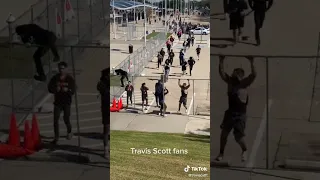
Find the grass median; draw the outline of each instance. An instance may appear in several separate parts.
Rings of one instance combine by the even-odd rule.
[[[158,35],[160,32],[153,32],[149,34],[146,36],[146,39],[150,39]],[[173,34],[171,33],[167,33],[166,39],[167,38],[168,38]],[[141,38],[144,39],[144,37]]]
[[[210,179],[210,137],[208,136],[189,135],[181,134],[157,133],[153,133],[129,131],[111,131],[111,146],[110,175],[112,180],[156,180],[173,179],[177,180],[196,179],[189,177],[189,174],[197,174],[202,175],[207,174],[207,176],[200,178],[204,180]],[[205,167],[209,170],[206,172],[184,172],[184,168],[188,166],[195,167]],[[149,154],[135,154],[131,148],[143,150]],[[163,150],[164,154],[154,153],[156,152],[154,148],[159,148],[156,150]]]

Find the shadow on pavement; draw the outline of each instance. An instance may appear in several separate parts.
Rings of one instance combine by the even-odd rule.
[[[192,133],[190,133],[183,136],[188,140],[193,141],[203,142],[206,143],[210,143],[210,136],[203,135],[199,135]],[[200,130],[202,131],[206,131],[208,132],[211,130],[208,128],[204,130]]]

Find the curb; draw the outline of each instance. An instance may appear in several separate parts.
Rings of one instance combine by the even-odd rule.
[[[283,167],[287,169],[292,169],[309,170],[320,170],[320,161],[313,161],[301,160],[289,159],[285,159],[284,162]]]
[[[36,152],[34,154],[19,158],[15,159],[16,160],[36,161],[41,162],[75,162],[83,164],[90,163],[90,157],[87,155],[80,155],[82,156],[72,154],[60,153],[52,153]]]
[[[197,112],[196,115],[205,116],[210,116],[210,112]]]

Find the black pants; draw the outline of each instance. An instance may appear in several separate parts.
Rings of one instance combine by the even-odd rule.
[[[158,68],[160,68],[162,61],[163,60],[158,60],[157,65]]]
[[[109,113],[107,107],[102,107],[104,108],[101,108],[102,115],[103,131],[103,141],[105,148],[110,140],[110,121],[109,116],[110,118],[110,111]]]
[[[159,106],[159,96],[157,95],[155,95],[156,103],[157,106]]]
[[[264,21],[265,17],[265,11],[254,11],[254,15],[255,29],[255,38],[256,40],[260,40],[260,30],[263,26]]]
[[[43,76],[45,75],[42,62],[41,58],[48,52],[49,48],[45,47],[39,47],[36,51],[33,56],[36,68],[37,73],[39,76]]]
[[[173,63],[173,57],[170,57],[169,61],[170,59],[170,64],[172,67]]]
[[[129,99],[132,105],[132,93],[128,93],[127,91],[127,105],[129,105]]]
[[[220,126],[221,129],[229,134],[233,128],[233,131],[235,139],[240,139],[245,136],[246,120],[246,115],[245,113],[241,113],[233,112],[229,110],[227,110],[226,112],[225,110],[224,118],[222,123]]]
[[[54,117],[54,129],[55,139],[59,139],[60,134],[59,133],[59,121],[61,112],[65,113],[64,114],[63,118],[64,120],[64,122],[67,128],[67,133],[71,133],[72,131],[72,127],[70,121],[71,109],[71,105],[54,105],[54,113],[53,111]]]
[[[189,66],[190,75],[191,77],[192,73],[193,66]]]
[[[123,80],[126,79],[128,82],[129,80],[127,75],[123,76],[125,75],[121,76],[120,82],[121,80],[121,85],[123,88],[124,84]]]

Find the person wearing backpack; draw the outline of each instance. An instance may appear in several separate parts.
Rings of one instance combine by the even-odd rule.
[[[165,55],[165,52],[163,48],[160,50],[160,53],[162,57],[161,64]]]

